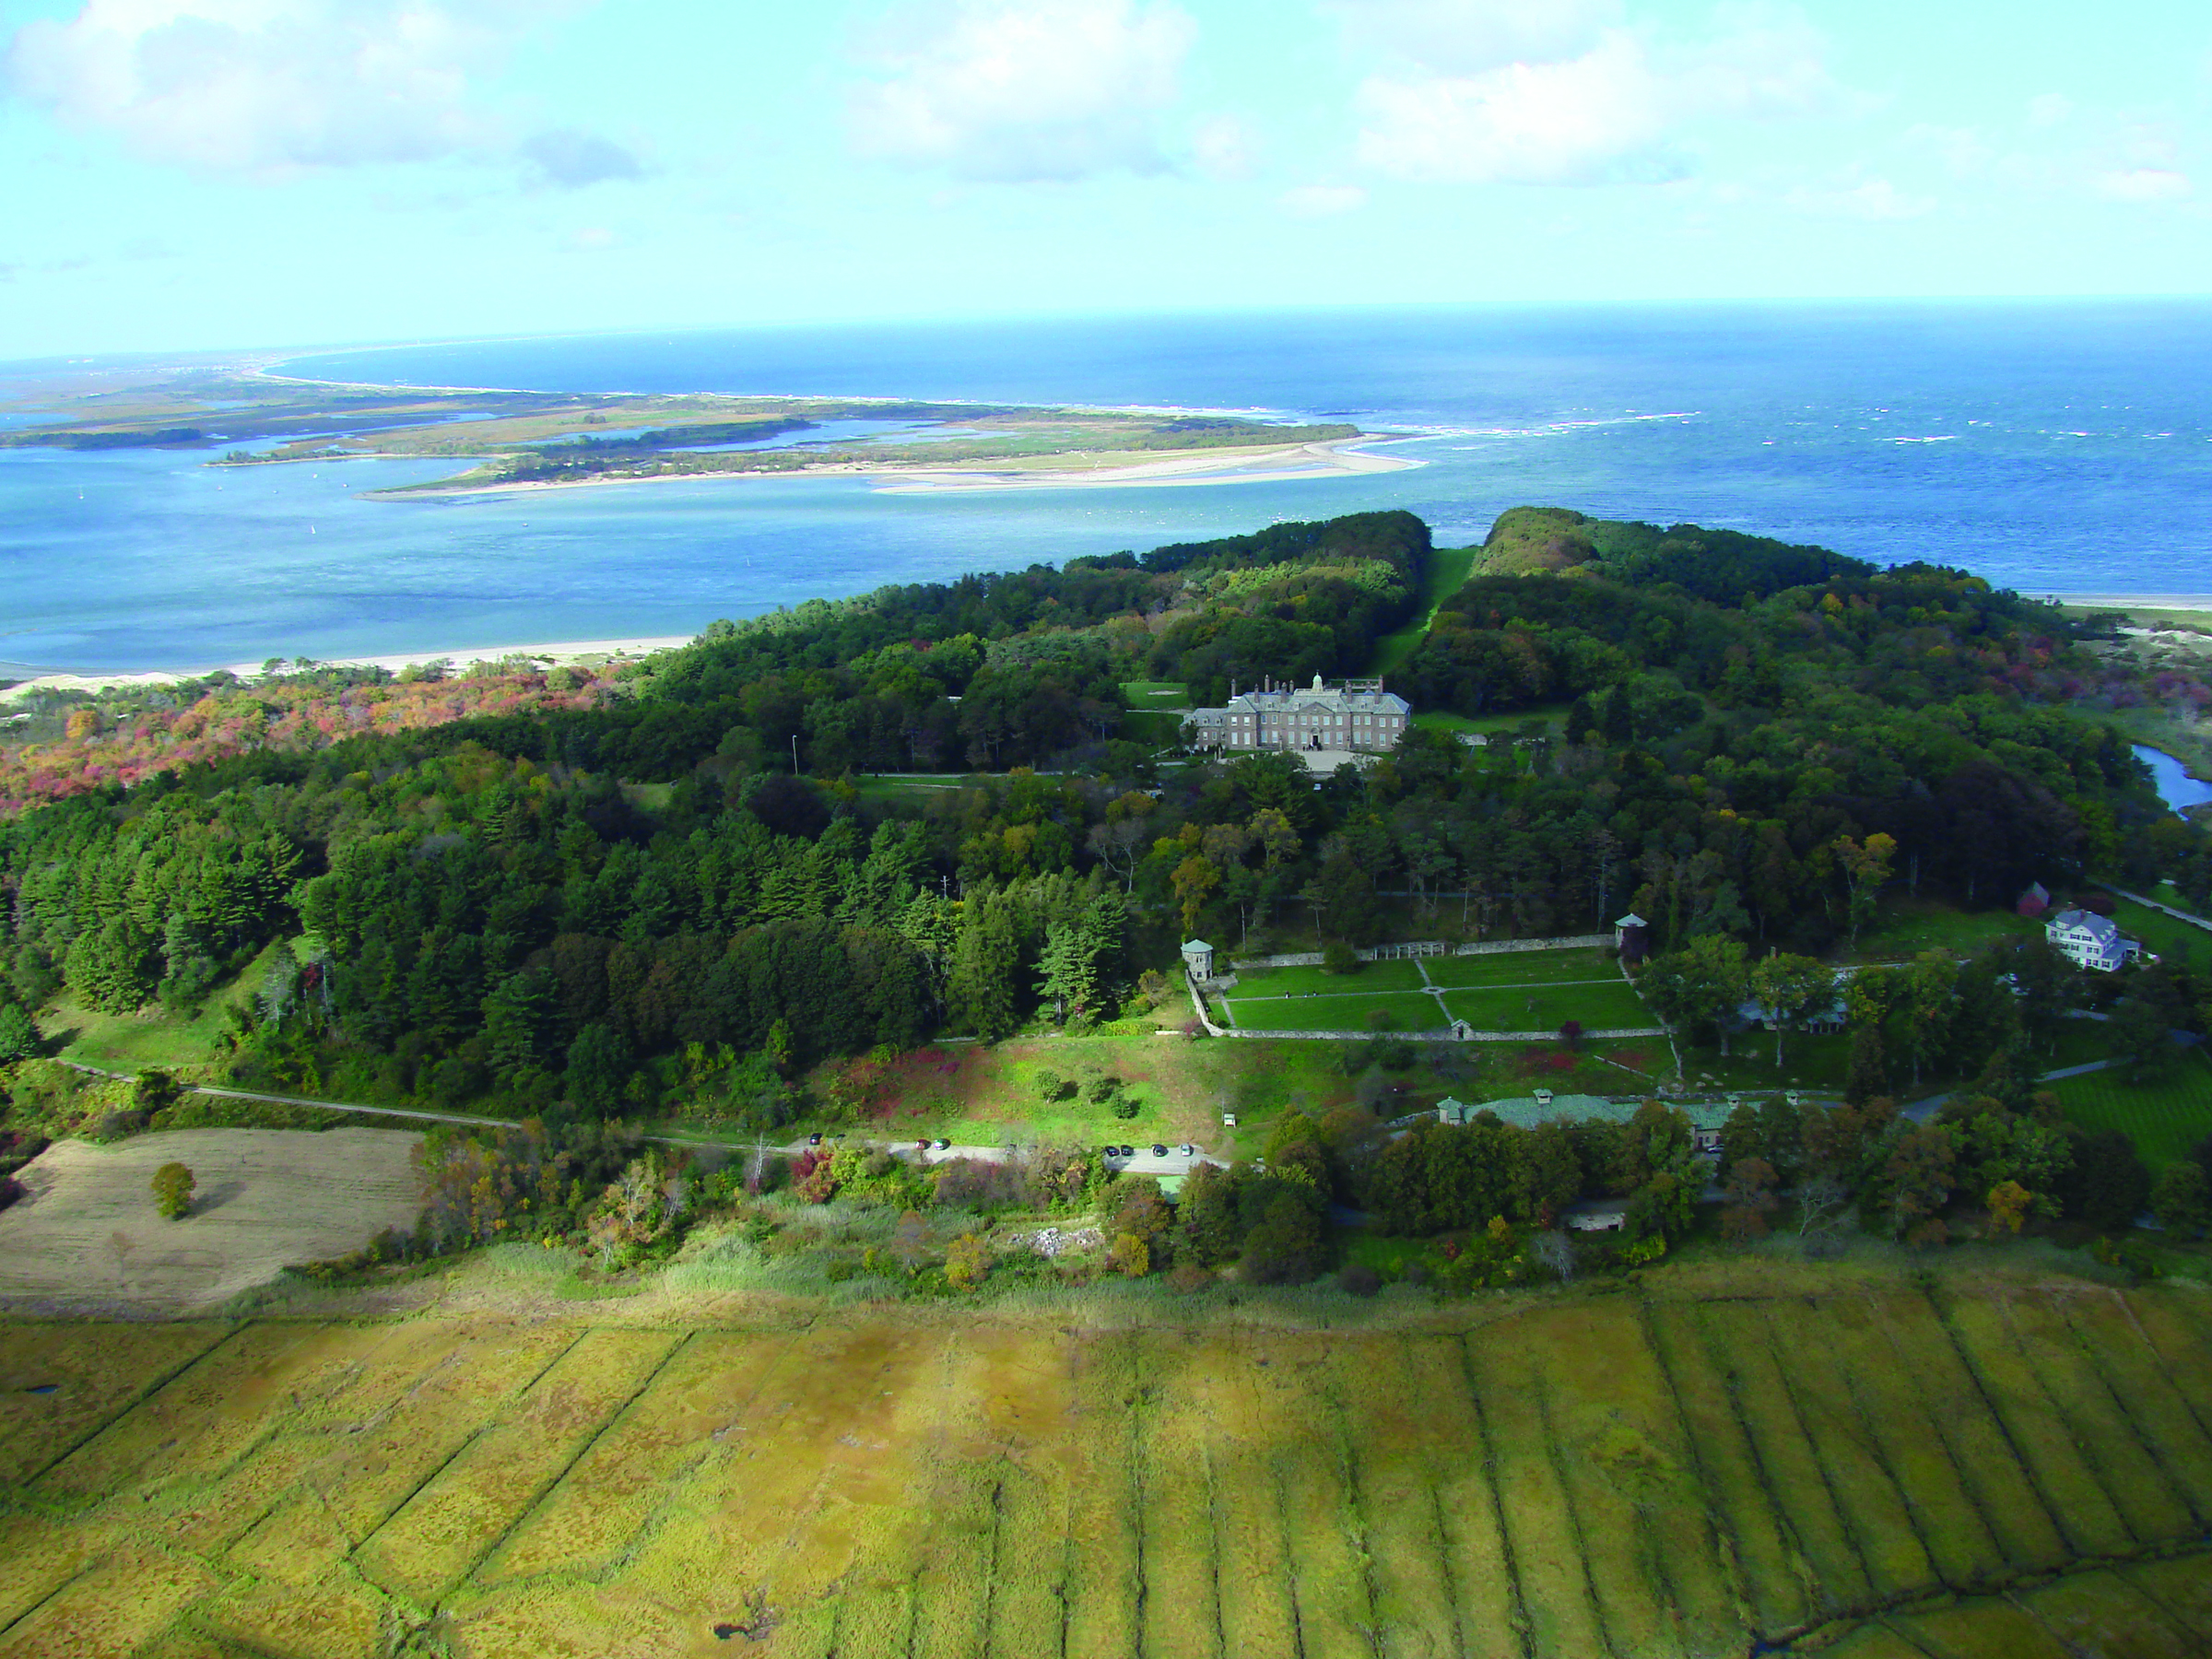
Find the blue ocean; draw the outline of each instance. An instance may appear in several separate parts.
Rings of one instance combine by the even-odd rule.
[[[591,335],[364,348],[297,358],[281,373],[352,382],[552,390],[805,394],[1236,411],[1359,423],[1419,468],[1355,477],[1161,488],[887,495],[855,477],[705,480],[445,500],[365,501],[362,491],[449,475],[453,462],[364,460],[241,470],[206,467],[207,452],[0,452],[0,662],[53,668],[192,667],[281,654],[328,657],[560,640],[671,635],[805,599],[1384,507],[1421,513],[1445,546],[1479,539],[1502,508],[1531,501],[1665,523],[1691,521],[1817,543],[1882,562],[1942,560],[2035,594],[2212,595],[2212,302],[2129,302],[1547,308],[1494,307]]]

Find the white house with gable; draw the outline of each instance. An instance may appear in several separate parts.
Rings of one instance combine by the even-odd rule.
[[[2046,938],[2053,947],[2084,970],[2114,972],[2127,961],[2147,955],[2142,942],[2124,936],[2111,919],[2079,908],[2070,908],[2054,913],[2046,921]]]

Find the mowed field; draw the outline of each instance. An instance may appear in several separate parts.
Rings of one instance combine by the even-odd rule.
[[[28,1195],[0,1214],[0,1303],[173,1311],[206,1307],[275,1277],[286,1265],[336,1257],[359,1248],[386,1226],[411,1230],[419,1215],[421,1182],[411,1159],[420,1135],[395,1130],[347,1128],[326,1131],[206,1129],[138,1135],[111,1147],[76,1140],[57,1142],[19,1172]],[[174,1222],[159,1217],[149,1187],[155,1170],[171,1160],[185,1163],[197,1178],[192,1215]]]
[[[2197,1655],[2211,1646],[2212,1297],[2167,1289],[1914,1287],[1886,1279],[1839,1295],[1600,1293],[1428,1314],[1404,1328],[1284,1329],[1214,1317],[1109,1327],[953,1309],[836,1309],[749,1324],[683,1323],[661,1301],[526,1322],[428,1314],[390,1322],[8,1325],[0,1366],[0,1655],[665,1655],[759,1652],[789,1659],[1306,1655],[1310,1659],[1587,1659],[1746,1654],[1757,1640],[1864,1659]]]
[[[2176,1056],[2168,1073],[2153,1081],[2138,1082],[2124,1069],[2093,1073],[2052,1083],[2070,1118],[2090,1128],[2116,1128],[2128,1135],[2154,1171],[2187,1155],[2195,1145],[2212,1135],[2212,1062],[2194,1047]]]

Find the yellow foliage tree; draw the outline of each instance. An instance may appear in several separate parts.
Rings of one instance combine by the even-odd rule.
[[[945,1270],[947,1282],[958,1288],[971,1288],[986,1278],[989,1269],[989,1253],[982,1241],[971,1232],[957,1237],[947,1248]]]
[[[1125,1232],[1119,1235],[1108,1253],[1107,1262],[1111,1267],[1132,1278],[1145,1276],[1150,1269],[1150,1251],[1146,1241],[1135,1234]]]
[[[2016,1181],[2007,1180],[1990,1190],[1985,1198],[1991,1214],[1994,1231],[2019,1233],[2032,1201],[2032,1194]]]

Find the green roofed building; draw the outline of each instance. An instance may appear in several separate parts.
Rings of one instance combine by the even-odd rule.
[[[1620,1100],[1583,1094],[1558,1094],[1541,1088],[1533,1095],[1471,1104],[1447,1098],[1436,1107],[1439,1122],[1462,1126],[1487,1112],[1507,1124],[1531,1129],[1549,1122],[1600,1121],[1627,1124],[1643,1103],[1640,1098]],[[1696,1147],[1700,1152],[1718,1151],[1720,1132],[1734,1108],[1729,1102],[1669,1102],[1665,1103],[1689,1120]]]

